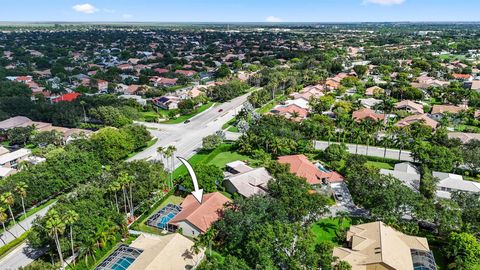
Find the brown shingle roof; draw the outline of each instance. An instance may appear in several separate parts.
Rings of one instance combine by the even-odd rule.
[[[384,114],[379,114],[368,108],[364,108],[353,112],[352,114],[352,118],[356,121],[361,121],[365,119],[370,119],[374,121],[378,121],[386,119],[385,118]]]

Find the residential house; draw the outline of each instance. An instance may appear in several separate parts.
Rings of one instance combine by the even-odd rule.
[[[58,97],[51,99],[52,104],[53,103],[64,102],[72,102],[76,100],[80,95],[81,97],[81,93],[74,92],[70,93],[64,94]]]
[[[403,110],[413,114],[424,114],[423,105],[410,100],[403,100],[394,104],[396,110]]]
[[[385,115],[383,114],[376,113],[376,112],[368,108],[362,108],[352,113],[352,119],[357,122],[359,122],[369,119],[376,122],[377,121],[384,121],[385,119]]]
[[[166,110],[171,110],[178,109],[178,104],[179,104],[181,100],[179,97],[173,96],[163,96],[161,97],[152,99],[152,102],[156,105]]]
[[[302,98],[299,98],[295,99],[287,100],[283,103],[287,106],[291,105],[295,105],[302,108],[306,110],[309,110],[310,106],[308,101]]]
[[[104,91],[108,90],[108,81],[102,80],[96,79],[98,80],[91,80],[92,85],[98,89],[100,91]]]
[[[299,122],[300,121],[302,121],[307,118],[308,114],[307,110],[295,104],[290,104],[292,105],[282,106],[278,106],[271,110],[270,113],[275,114],[283,116],[288,119]]]
[[[366,99],[359,99],[361,105],[366,108],[370,108],[370,109],[377,105],[382,103],[383,101],[379,99],[372,98],[368,98]]]
[[[176,70],[175,72],[176,74],[180,74],[186,76],[186,77],[190,77],[194,76],[197,72],[192,70]]]
[[[167,78],[155,76],[150,78],[150,82],[152,82],[155,87],[162,86],[175,86],[177,83],[178,78]]]
[[[0,156],[6,154],[10,152],[8,149],[2,146],[0,146]]]
[[[431,118],[426,114],[421,114],[417,115],[413,115],[409,116],[399,121],[395,124],[395,126],[400,127],[405,127],[415,122],[420,122],[426,125],[431,127],[434,130],[438,127],[439,123]]]
[[[227,192],[233,194],[237,193],[245,197],[250,197],[254,195],[262,195],[267,193],[267,186],[268,182],[273,178],[264,167],[256,168],[252,168],[243,162],[241,161],[234,161],[226,165],[227,171],[223,184]],[[237,173],[230,173],[234,171]]]
[[[129,99],[134,100],[139,104],[143,106],[146,106],[147,104],[147,100],[138,95],[132,95],[124,94],[117,97],[124,99]]]
[[[326,172],[321,170],[311,162],[308,159],[305,155],[291,155],[289,156],[282,156],[278,158],[278,162],[282,164],[288,164],[289,166],[290,172],[300,177],[305,178],[308,183],[312,185],[324,185],[337,182],[341,182],[345,179],[341,175],[333,171]]]
[[[469,82],[473,80],[473,76],[469,74],[458,74],[454,73],[453,75],[452,73],[452,77],[456,80],[463,81],[467,81]]]
[[[468,106],[464,105],[459,106],[453,105],[434,105],[430,114],[430,117],[435,120],[438,121],[443,117],[445,113],[450,113],[448,114],[456,115],[460,113],[462,111],[468,110]]]
[[[204,257],[204,251],[202,248],[198,254],[193,253],[192,249],[194,242],[186,237],[178,233],[169,234],[164,236],[157,236],[150,234],[142,234],[129,246],[125,245],[121,245],[94,269],[99,270],[116,269],[120,266],[121,269],[138,270],[162,270],[185,269],[194,269],[201,261]]]
[[[380,174],[386,175],[390,175],[396,178],[401,181],[407,186],[413,190],[413,191],[418,192],[420,187],[420,182],[421,176],[419,172],[417,167],[412,164],[408,162],[402,162],[404,163],[399,163],[395,165],[394,170],[384,169],[380,169]]]
[[[470,89],[478,92],[480,91],[480,80],[475,80],[471,82],[471,85]]]
[[[347,233],[346,239],[348,247],[335,247],[332,255],[342,261],[346,261],[352,266],[352,270],[371,270],[375,269],[404,270],[412,270],[416,269],[431,270],[436,270],[436,266],[433,254],[430,249],[426,238],[407,235],[400,232],[386,225],[380,221],[369,223],[356,225],[352,225]]]
[[[203,200],[201,205],[193,195],[188,195],[182,203],[181,206],[182,210],[168,223],[175,225],[180,229],[182,229],[182,234],[191,237],[196,237],[206,232],[216,220],[220,219],[220,215],[226,204],[232,201],[219,192],[211,193],[203,195]]]
[[[451,139],[458,139],[463,143],[461,144],[465,144],[473,140],[479,140],[480,142],[480,133],[472,133],[454,132],[449,132],[448,134],[448,138]]]
[[[0,156],[0,167],[3,167],[16,169],[19,162],[25,160],[29,155],[30,157],[31,151],[28,149],[23,148],[16,151],[8,153],[5,154]]]
[[[464,180],[462,176],[454,174],[439,172],[433,172],[433,177],[439,179],[439,182],[437,184],[437,197],[446,198],[451,198],[451,192],[456,191],[466,192],[471,193],[480,193],[480,183],[472,181],[468,181]]]
[[[365,95],[368,96],[372,96],[380,94],[382,94],[386,91],[382,88],[377,86],[373,86],[368,88],[365,90]]]

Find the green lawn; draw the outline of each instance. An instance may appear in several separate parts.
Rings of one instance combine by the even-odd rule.
[[[316,237],[316,243],[320,243],[326,241],[330,241],[338,244],[336,237],[336,232],[341,228],[347,229],[350,225],[350,220],[346,219],[343,222],[342,226],[340,226],[338,218],[329,218],[327,219],[323,219],[312,225],[311,230]]]
[[[226,151],[218,154],[209,161],[208,164],[216,165],[217,167],[224,168],[226,164],[231,162],[233,161],[240,160],[242,161],[247,160],[250,162],[253,160],[247,156],[242,155],[236,152],[228,151]]]
[[[230,120],[222,126],[222,129],[226,129],[233,125],[236,121],[236,119],[234,118]]]
[[[168,124],[178,124],[183,122],[203,112],[214,105],[216,103],[210,102],[201,106],[196,110],[190,114],[182,115],[180,117],[163,122],[161,123]]]
[[[390,164],[382,162],[369,161],[368,160],[366,164],[369,166],[380,169],[387,169],[392,170],[395,168]]]
[[[281,95],[277,97],[273,100],[264,105],[260,108],[257,109],[257,112],[260,114],[264,114],[268,112],[272,109],[274,108],[278,101],[282,100],[284,97],[284,95]]]
[[[239,132],[239,129],[236,127],[232,126],[228,128],[228,131],[231,132]]]

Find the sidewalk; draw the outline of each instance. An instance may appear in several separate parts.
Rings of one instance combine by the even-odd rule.
[[[45,215],[48,211],[55,203],[52,203],[52,204],[48,206],[34,214],[30,216],[13,226],[9,228],[7,228],[7,231],[2,233],[0,236],[3,241],[0,241],[0,247],[4,246],[4,245],[9,243],[20,236],[32,227],[33,222],[37,217]]]

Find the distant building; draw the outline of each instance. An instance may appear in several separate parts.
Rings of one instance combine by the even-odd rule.
[[[292,155],[288,156],[282,156],[278,158],[278,162],[282,164],[289,164],[290,172],[300,177],[305,178],[308,183],[312,185],[320,185],[332,183],[337,182],[341,182],[345,179],[341,175],[336,172],[332,171],[326,172],[321,170],[311,162],[308,159],[305,155]]]
[[[412,115],[405,118],[399,121],[395,124],[395,126],[400,127],[405,127],[415,122],[419,122],[428,126],[435,130],[439,124],[439,123],[431,118],[426,114],[421,114],[417,115]]]
[[[374,111],[368,108],[364,108],[353,112],[352,115],[352,119],[357,122],[360,122],[369,119],[375,122],[385,120],[385,115],[383,114],[377,113]]]
[[[424,114],[423,105],[410,100],[404,100],[397,103],[395,103],[395,109],[402,110],[404,110],[410,113],[415,114]]]
[[[178,109],[178,105],[181,100],[179,97],[173,96],[164,96],[158,98],[152,99],[152,102],[156,105],[166,110],[171,110]]]

